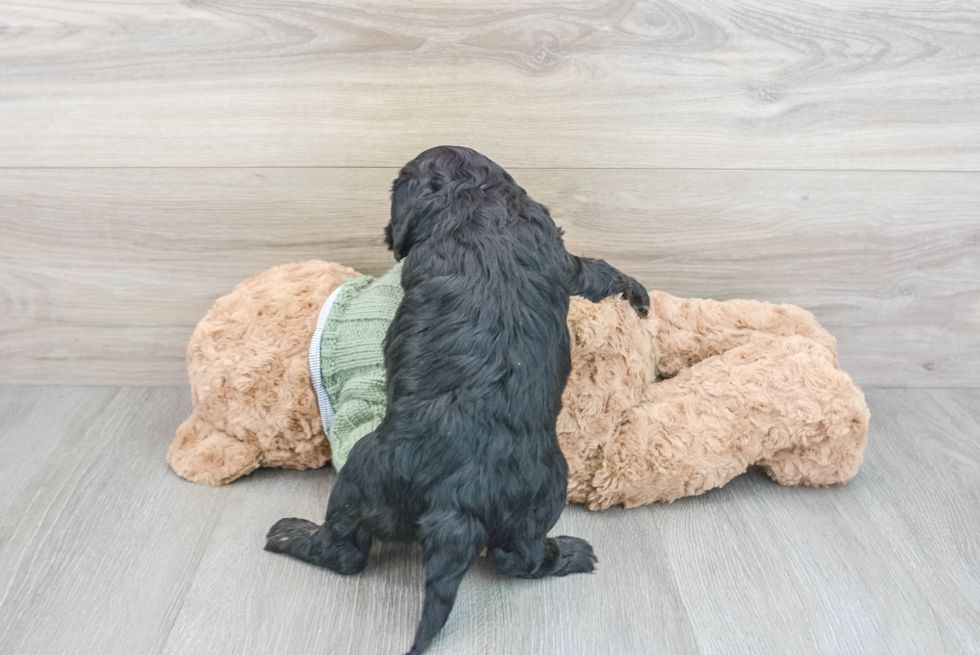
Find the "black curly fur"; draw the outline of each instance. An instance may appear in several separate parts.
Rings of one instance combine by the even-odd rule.
[[[532,200],[499,165],[471,149],[445,146],[429,149],[405,166],[393,184],[391,218],[384,235],[397,260],[404,260],[402,283],[405,295],[385,339],[388,410],[379,428],[355,444],[332,492],[324,526],[299,519],[282,519],[270,530],[266,547],[348,575],[364,569],[373,538],[421,541],[425,558],[426,588],[423,612],[410,653],[421,653],[445,624],[464,574],[486,546],[491,564],[502,574],[530,578],[592,571],[597,558],[586,541],[571,537],[545,538],[566,505],[567,465],[557,442],[556,421],[571,363],[566,318],[571,294],[594,300],[622,293],[642,315],[650,301],[642,285],[602,261],[571,256],[564,247],[561,233],[544,206]]]

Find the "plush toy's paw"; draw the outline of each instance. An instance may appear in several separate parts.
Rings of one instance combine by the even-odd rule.
[[[554,538],[559,548],[559,559],[554,575],[561,576],[576,573],[593,573],[597,568],[598,560],[591,545],[583,539],[570,536],[558,536]]]
[[[292,554],[296,542],[306,540],[318,531],[319,526],[311,521],[297,518],[284,518],[276,522],[266,535],[267,542],[264,549],[270,552]]]
[[[650,302],[649,295],[645,288],[638,281],[631,277],[626,276],[624,287],[621,292],[623,296],[640,317],[647,317]]]
[[[168,454],[168,461],[176,473],[182,477],[195,483],[213,486],[224,485],[258,468],[261,460],[260,450],[254,445],[248,444],[217,429],[203,419],[196,409],[189,418],[178,428],[175,439]]]

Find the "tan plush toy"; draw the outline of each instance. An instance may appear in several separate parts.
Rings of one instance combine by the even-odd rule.
[[[573,297],[568,317],[572,346],[572,368],[558,422],[559,441],[569,465],[568,499],[596,510],[619,504],[631,507],[693,495],[721,485],[758,463],[781,485],[826,485],[845,482],[857,473],[866,443],[869,414],[862,392],[837,365],[835,341],[808,312],[797,307],[742,300],[718,301],[680,298],[653,291],[648,318],[639,318],[625,301],[611,298],[597,304]],[[198,326],[187,350],[194,411],[178,430],[168,458],[176,473],[189,480],[208,485],[224,485],[262,466],[302,469],[321,467],[332,458],[321,409],[332,415],[331,400],[313,390],[318,362],[311,354],[311,343],[319,342],[318,326],[343,283],[359,276],[353,269],[334,263],[314,261],[277,267],[239,284],[232,293],[219,299]],[[370,427],[369,412],[352,391],[350,406],[360,407],[360,418]],[[380,336],[368,344],[380,354]],[[376,375],[369,384],[384,386]]]

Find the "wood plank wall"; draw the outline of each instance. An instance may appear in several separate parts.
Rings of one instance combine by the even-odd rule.
[[[860,384],[886,386],[980,386],[980,4],[958,1],[687,2],[596,0],[570,2],[238,0],[130,2],[0,0],[0,383],[184,384],[183,351],[194,325],[213,301],[243,278],[280,263],[313,258],[338,260],[374,274],[391,264],[379,235],[386,218],[388,187],[397,167],[432,144],[453,143],[476,147],[502,164],[565,225],[571,250],[608,259],[650,286],[683,296],[748,297],[805,305],[838,337],[842,363]]]

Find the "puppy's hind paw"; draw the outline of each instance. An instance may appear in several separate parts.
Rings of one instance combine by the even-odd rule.
[[[291,553],[297,541],[305,540],[317,532],[320,526],[310,521],[297,518],[284,518],[276,522],[266,535],[266,540],[265,550],[277,553]]]
[[[555,575],[562,576],[574,573],[593,573],[597,568],[598,560],[591,545],[583,539],[569,536],[556,536],[555,540],[559,547],[559,563]]]

